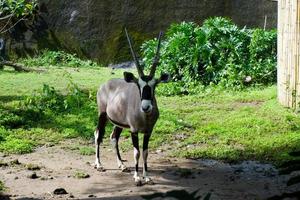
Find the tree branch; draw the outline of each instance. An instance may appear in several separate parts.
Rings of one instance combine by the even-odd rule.
[[[10,27],[8,29],[4,30],[4,28],[8,25],[9,21],[8,22],[8,23],[4,26],[5,27],[0,30],[0,34],[6,33],[8,31],[13,28],[20,22],[26,19],[24,18],[26,17],[23,17],[20,19],[14,24]]]
[[[9,18],[13,16],[15,14],[10,14],[8,15],[3,17],[0,17],[0,20],[4,20]],[[1,12],[0,15],[1,16]]]
[[[8,61],[0,61],[0,65],[13,67],[16,70],[14,71],[23,72],[44,72],[47,70],[43,69],[34,69],[26,67],[22,65],[18,64]]]

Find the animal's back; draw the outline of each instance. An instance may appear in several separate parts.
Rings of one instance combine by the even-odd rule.
[[[105,112],[111,120],[119,121],[119,123],[127,125],[128,121],[126,117],[128,112],[136,107],[136,100],[140,98],[136,98],[138,94],[138,90],[137,86],[133,83],[128,83],[122,79],[111,79],[100,87],[97,93],[97,100],[99,112],[101,113]],[[129,108],[129,104],[131,105]]]

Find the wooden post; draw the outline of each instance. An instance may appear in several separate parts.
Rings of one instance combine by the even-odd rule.
[[[278,98],[280,103],[285,106],[295,109],[299,109],[300,107],[300,46],[300,0],[278,0],[278,65],[277,69],[278,87]]]

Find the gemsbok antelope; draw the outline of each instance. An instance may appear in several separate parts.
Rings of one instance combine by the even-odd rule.
[[[162,33],[159,34],[156,52],[149,75],[145,75],[132,46],[131,41],[126,29],[125,28],[126,37],[127,37],[131,53],[135,62],[139,77],[137,79],[131,72],[124,72],[124,79],[113,79],[102,85],[97,92],[97,101],[99,113],[99,119],[95,134],[96,157],[95,166],[98,170],[102,171],[103,167],[100,161],[99,149],[105,132],[105,128],[107,120],[110,120],[114,125],[113,131],[110,137],[111,141],[116,153],[118,166],[122,171],[127,169],[123,163],[119,152],[118,141],[123,128],[128,128],[130,130],[134,151],[135,170],[133,178],[137,186],[141,186],[142,182],[138,172],[138,164],[140,155],[138,135],[139,132],[144,133],[143,144],[143,150],[142,154],[143,158],[143,177],[146,184],[153,184],[153,183],[147,172],[148,143],[154,126],[159,116],[159,112],[155,96],[155,87],[160,83],[169,81],[169,75],[164,73],[157,80],[155,77],[156,68],[159,62],[159,55]]]

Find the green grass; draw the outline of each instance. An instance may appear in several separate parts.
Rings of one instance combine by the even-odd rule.
[[[276,99],[276,87],[270,87],[262,89],[254,89],[242,92],[233,92],[225,91],[216,94],[212,93],[205,95],[180,97],[162,98],[161,101],[164,108],[174,113],[185,122],[192,126],[183,132],[185,138],[180,141],[174,152],[174,156],[182,156],[190,158],[211,158],[232,161],[251,159],[275,162],[280,162],[288,158],[287,152],[300,148],[300,134],[299,115],[288,110],[279,105]],[[176,141],[176,132],[169,137],[173,137],[170,141]],[[164,103],[168,100],[176,103]]]
[[[74,175],[73,176],[74,178],[81,179],[89,178],[91,176],[85,172],[81,171],[76,171]]]
[[[4,184],[1,180],[0,183],[0,196],[2,191],[3,192],[5,188]]]
[[[84,146],[79,148],[79,153],[82,155],[94,155],[95,153],[95,149],[91,147]]]
[[[150,149],[161,148],[169,150],[173,156],[192,158],[209,158],[233,161],[252,159],[276,163],[289,159],[288,152],[300,149],[300,115],[280,106],[276,98],[276,87],[253,88],[243,91],[226,91],[215,88],[200,89],[198,95],[176,96],[164,96],[162,92],[171,86],[161,85],[157,88],[160,92],[157,98],[160,111],[160,118],[157,123],[150,141]],[[122,76],[122,70],[115,70],[113,75],[111,69],[94,66],[76,69],[68,67],[52,67],[47,68],[47,73],[18,73],[8,70],[0,71],[0,151],[8,153],[26,153],[34,151],[35,147],[46,144],[55,144],[71,138],[83,138],[87,140],[92,138],[97,119],[97,110],[95,96],[98,86],[109,79]],[[39,93],[44,83],[53,86],[57,92],[67,95],[70,79],[88,96],[83,96],[83,104],[66,110],[56,111],[49,109],[41,110],[23,105],[30,95]],[[125,130],[122,136],[121,148],[125,151],[132,148],[129,132]],[[84,146],[78,149],[80,154],[85,155],[93,154],[94,150]],[[106,131],[105,143],[109,143],[109,136],[112,128],[110,124]]]

